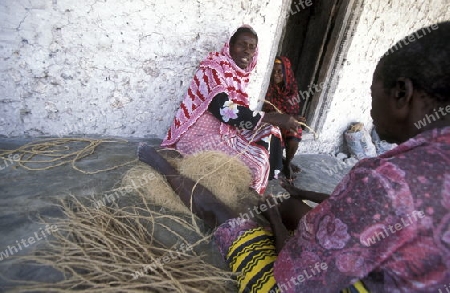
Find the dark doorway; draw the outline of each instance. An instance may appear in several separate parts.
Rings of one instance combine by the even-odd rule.
[[[293,0],[286,25],[278,51],[279,55],[287,56],[290,60],[298,83],[302,113],[307,119],[308,124],[318,131],[321,131],[326,115],[326,109],[331,102],[331,94],[337,78],[335,74],[339,69],[349,45],[353,31],[360,17],[363,4],[363,0]]]

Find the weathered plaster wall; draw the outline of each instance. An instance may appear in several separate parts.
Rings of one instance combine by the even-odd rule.
[[[0,135],[23,136],[86,134],[145,137],[154,136],[163,137],[184,94],[199,62],[211,51],[220,49],[234,28],[244,23],[252,24],[259,33],[260,43],[259,65],[254,73],[249,91],[253,105],[260,104],[257,100],[263,98],[269,77],[271,64],[276,51],[290,1],[211,0],[197,1],[116,0],[20,0],[0,2]],[[339,80],[328,109],[326,120],[318,141],[304,139],[300,152],[334,152],[343,142],[343,133],[351,122],[363,122],[370,130],[370,87],[373,71],[380,56],[399,39],[421,27],[450,18],[449,0],[413,1],[367,0],[343,67],[338,74]]]
[[[145,137],[154,136],[163,137],[199,63],[211,51],[219,50],[234,29],[244,23],[252,24],[259,34],[260,59],[249,90],[253,106],[263,96],[270,73],[266,70],[273,59],[290,1],[270,0],[266,1],[234,0],[169,0],[165,1],[151,0],[7,0],[0,2],[0,135],[11,136],[26,136],[88,134]]]
[[[372,127],[370,115],[371,103],[370,87],[372,80],[372,74],[380,57],[393,45],[400,39],[422,27],[441,21],[450,20],[450,0],[442,0],[419,1],[413,0],[397,1],[387,0],[378,0],[374,1],[365,1],[362,14],[344,64],[342,70],[338,73],[339,77],[338,85],[332,97],[332,102],[328,110],[327,117],[320,135],[320,139],[316,141],[306,139],[301,146],[300,151],[305,153],[312,152],[334,153],[343,142],[343,133],[352,122],[363,122],[369,131]]]

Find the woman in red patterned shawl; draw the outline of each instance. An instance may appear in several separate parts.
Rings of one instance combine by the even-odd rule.
[[[283,56],[277,56],[275,60],[270,83],[265,100],[270,103],[265,103],[262,110],[267,113],[275,112],[278,110],[284,113],[292,116],[302,122],[305,122],[305,118],[300,116],[300,109],[298,88],[290,62],[288,58]],[[278,173],[282,170],[287,179],[294,179],[293,173],[301,171],[298,167],[292,164],[291,162],[298,149],[298,145],[302,137],[302,130],[300,127],[297,133],[286,129],[281,129],[282,137],[282,142],[277,137],[273,136],[271,140],[270,160],[271,168],[269,179],[277,178]],[[286,157],[283,161],[283,145],[286,150]]]
[[[276,113],[266,114],[260,111],[253,111],[249,109],[249,98],[246,91],[250,73],[256,67],[258,36],[250,26],[243,26],[236,31],[220,52],[212,52],[200,65],[189,88],[187,93],[161,146],[168,148],[174,148],[184,155],[188,155],[203,151],[213,150],[223,152],[231,156],[238,156],[250,170],[252,175],[251,187],[259,193],[263,194],[267,185],[270,167],[269,160],[268,144],[271,135],[280,136],[278,129],[273,125],[297,131],[298,127],[296,120],[289,116]]]

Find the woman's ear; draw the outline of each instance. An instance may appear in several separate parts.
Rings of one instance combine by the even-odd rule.
[[[404,77],[400,77],[396,80],[396,84],[394,89],[394,93],[396,101],[396,106],[397,108],[401,108],[407,105],[411,102],[413,96],[414,88],[413,84],[411,79]]]

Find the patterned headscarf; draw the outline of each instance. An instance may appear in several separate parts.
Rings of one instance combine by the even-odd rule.
[[[282,65],[283,79],[283,83],[279,85],[275,83],[272,78],[265,99],[276,106],[279,110],[286,114],[295,115],[299,115],[300,109],[299,101],[298,96],[298,86],[296,81],[294,75],[290,62],[288,58],[283,56],[277,56],[275,62],[276,65],[278,60]],[[276,110],[269,104],[265,103],[263,107],[263,111],[268,112],[273,112]]]
[[[190,85],[187,93],[179,108],[166,136],[161,145],[164,147],[172,147],[179,139],[197,120],[207,109],[213,97],[222,92],[227,94],[230,100],[237,104],[245,106],[249,106],[249,98],[246,92],[246,88],[249,82],[249,76],[251,72],[256,66],[257,62],[258,48],[253,58],[247,68],[243,69],[236,65],[230,54],[230,46],[228,41],[220,52],[211,52],[206,59],[202,61]],[[221,128],[222,133],[227,132],[229,127],[227,124],[222,123]],[[244,28],[252,28],[245,24]]]

